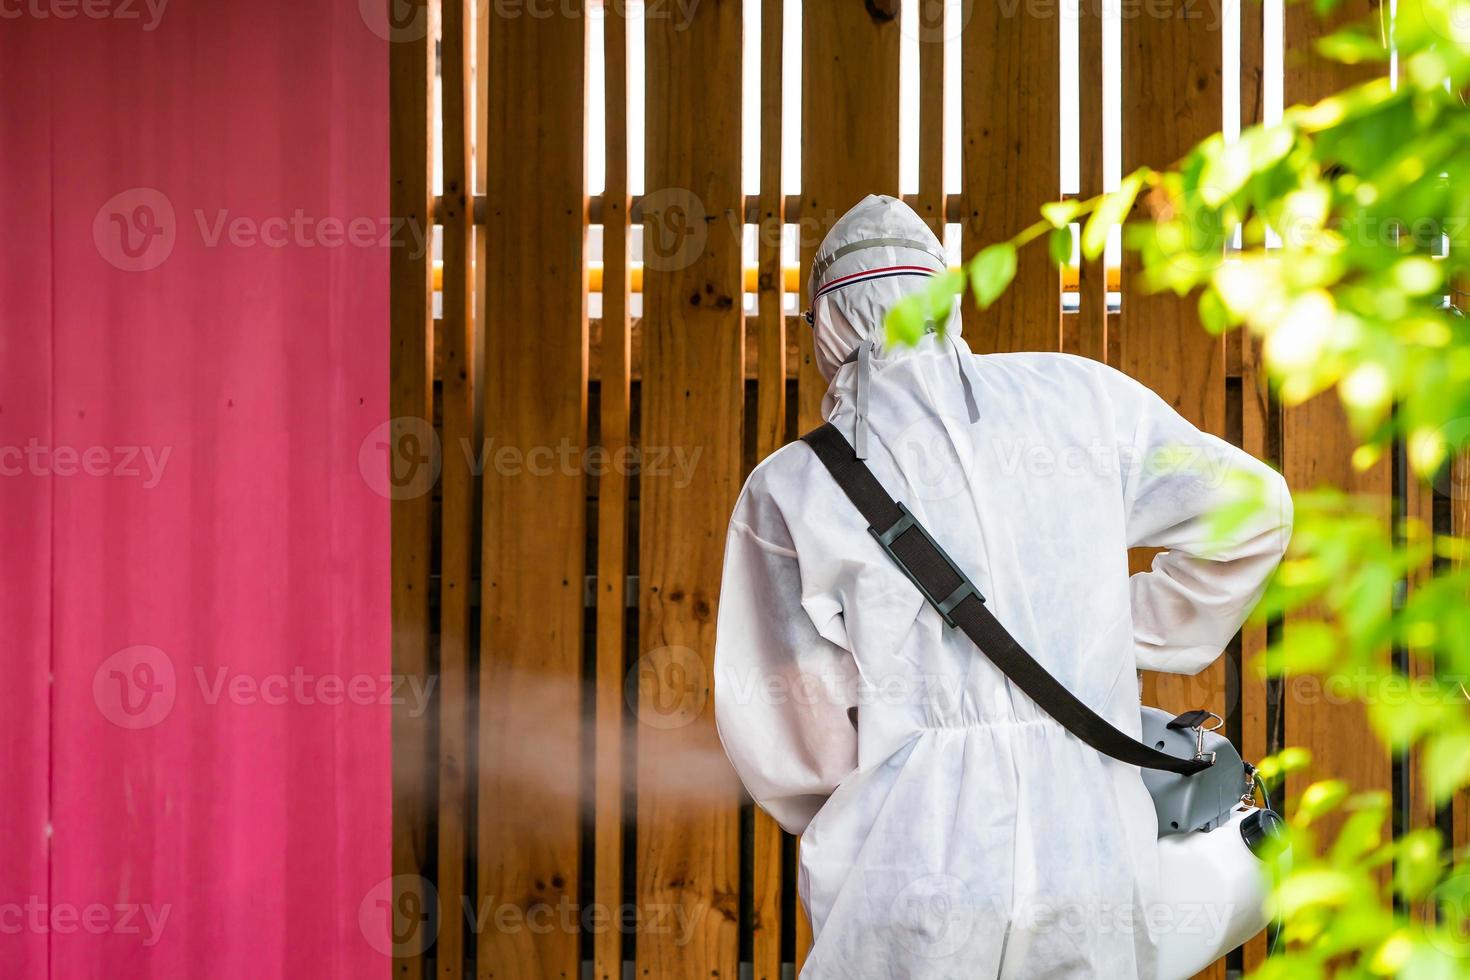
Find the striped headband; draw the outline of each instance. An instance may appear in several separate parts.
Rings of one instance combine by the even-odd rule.
[[[925,242],[913,239],[888,237],[854,241],[836,248],[832,252],[816,256],[813,262],[812,274],[813,282],[818,282],[839,259],[854,252],[878,247],[903,248],[921,252],[935,260],[941,271],[948,265],[944,256],[933,251]],[[814,294],[825,290],[825,283],[822,287],[814,289]]]
[[[822,286],[812,297],[812,303],[823,296],[838,289],[859,283],[899,276],[915,276],[932,277],[937,274],[935,270],[923,266],[907,265],[897,265],[868,270],[837,278]]]

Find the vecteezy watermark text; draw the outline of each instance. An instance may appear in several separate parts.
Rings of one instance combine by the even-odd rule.
[[[142,947],[151,947],[157,944],[172,910],[172,904],[155,905],[147,903],[109,903],[95,902],[83,905],[65,902],[49,902],[33,894],[23,902],[0,902],[0,935],[15,935],[23,933],[66,935],[81,933],[93,935],[140,935]]]
[[[212,708],[223,703],[241,707],[268,706],[400,706],[412,717],[422,717],[429,708],[438,677],[399,674],[341,673],[310,671],[300,664],[284,671],[246,672],[223,665],[207,668],[195,664],[190,673],[200,702]],[[172,658],[158,647],[137,644],[118,651],[100,663],[93,676],[93,698],[104,718],[125,729],[146,729],[165,721],[188,686],[181,685]]]
[[[557,443],[528,446],[504,443],[491,436],[477,446],[469,439],[459,439],[458,450],[471,475],[526,476],[539,477],[584,475],[597,478],[609,473],[647,478],[671,478],[676,489],[685,489],[692,482],[703,451],[703,446],[584,446],[565,437]],[[363,479],[374,492],[394,500],[417,498],[431,491],[441,474],[446,450],[430,422],[414,416],[401,416],[379,424],[359,443],[358,464]]]
[[[398,216],[349,215],[314,215],[299,207],[282,214],[238,214],[227,208],[192,209],[193,229],[204,248],[330,249],[349,248],[403,248],[414,260],[427,255],[429,229],[417,218]],[[169,197],[154,187],[134,187],[114,195],[100,206],[93,219],[93,243],[104,261],[126,272],[145,272],[159,267],[171,256],[180,235],[188,235],[189,223],[179,218]]]
[[[50,446],[33,437],[23,446],[16,445],[0,446],[0,477],[13,477],[25,475],[43,477],[112,477],[126,479],[141,479],[144,489],[152,489],[159,484],[172,451],[172,446],[159,447],[130,445],[77,447],[68,445]]]
[[[169,0],[0,0],[0,20],[16,20],[26,18],[41,20],[69,20],[79,18],[94,20],[142,21],[141,30],[149,33],[158,27]]]

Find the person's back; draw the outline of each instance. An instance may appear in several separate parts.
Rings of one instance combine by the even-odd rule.
[[[1102,756],[1072,736],[1011,685],[962,632],[949,629],[872,538],[862,518],[808,447],[796,442],[767,458],[751,476],[732,516],[721,592],[715,673],[717,718],[727,752],[754,799],[792,832],[802,833],[800,886],[816,936],[804,975],[818,977],[1154,977],[1151,900],[1157,882],[1153,807],[1137,770]],[[974,582],[997,617],[1060,682],[1125,732],[1139,733],[1137,669],[1194,673],[1215,659],[1238,627],[1285,548],[1290,499],[1274,471],[1189,425],[1151,392],[1102,364],[1061,354],[972,355],[960,340],[958,319],[911,350],[858,349],[882,338],[882,314],[925,273],[943,268],[937,240],[907,207],[889,198],[870,198],[839,222],[818,255],[812,292],[818,361],[832,381],[824,414],[864,452],[868,465],[894,498],[907,505]],[[1252,479],[1273,504],[1217,542],[1207,515]],[[1151,574],[1127,577],[1127,547],[1165,547]]]

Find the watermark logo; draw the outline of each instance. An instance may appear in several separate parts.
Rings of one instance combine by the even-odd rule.
[[[440,441],[431,424],[425,419],[412,416],[401,416],[386,421],[371,431],[360,445],[358,455],[359,472],[370,488],[381,496],[393,500],[414,499],[431,491],[443,467]]]
[[[949,958],[962,950],[970,940],[975,924],[975,903],[965,883],[956,876],[939,873],[919,877],[902,888],[893,899],[890,916],[898,942],[915,955],[927,959]]]
[[[424,0],[359,0],[359,13],[364,23],[372,33],[384,40],[394,43],[410,42],[423,39],[428,34],[428,3]]]
[[[919,0],[911,14],[907,5],[900,19],[900,28],[903,35],[913,38],[921,43],[933,43],[942,44],[959,38],[973,15],[975,0],[959,0],[953,10],[946,9],[951,5],[949,0]]]
[[[116,194],[100,207],[93,221],[93,239],[99,254],[110,264],[123,271],[142,272],[154,269],[167,260],[174,248],[177,232],[174,208],[166,195],[152,187],[135,187]]]
[[[125,648],[111,655],[95,671],[93,681],[94,700],[103,716],[117,726],[127,729],[143,729],[152,727],[163,721],[171,711],[177,698],[177,682],[173,662],[164,651],[154,646],[138,645]]]
[[[363,897],[358,910],[358,921],[361,932],[371,947],[384,956],[395,958],[420,956],[433,944],[438,932],[438,894],[432,883],[418,875],[397,875],[380,881]]]
[[[1439,924],[1428,928],[1428,937],[1437,949],[1457,959],[1463,960],[1470,959],[1470,873],[1460,873],[1448,877],[1435,888],[1434,897],[1439,905],[1440,917]]]
[[[704,250],[707,242],[709,218],[702,200],[686,188],[673,187],[654,190],[642,198],[642,212],[645,230],[644,245],[645,268],[656,271],[677,271],[687,268],[695,262]]]
[[[926,501],[948,500],[968,491],[970,484],[970,474],[974,467],[973,451],[967,434],[970,425],[963,418],[925,415],[904,428],[893,442],[894,457],[919,498]],[[962,434],[959,438],[951,437],[951,431]]]
[[[638,721],[657,729],[668,730],[685,727],[697,719],[703,711],[709,697],[706,665],[697,652],[685,646],[665,646],[646,652],[628,673],[625,688],[625,695]]]

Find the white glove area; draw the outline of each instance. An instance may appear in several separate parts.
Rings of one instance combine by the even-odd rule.
[[[1175,913],[1159,915],[1159,850],[1153,806],[1137,769],[1101,756],[1055,723],[1006,680],[961,632],[950,630],[872,538],[864,521],[808,447],[798,441],[769,456],[752,474],[731,517],[720,598],[715,673],[717,722],[726,751],[754,800],[801,840],[800,892],[816,934],[803,978],[1155,977],[1157,948]],[[882,315],[943,265],[940,244],[910,208],[891,198],[869,197],[834,226],[814,263],[814,332],[819,365],[830,380],[824,414],[853,441],[863,415],[868,465],[895,499],[906,504],[969,576],[1016,639],[1068,688],[1123,731],[1139,735],[1138,668],[1195,673],[1213,661],[1239,627],[1286,548],[1291,502],[1282,478],[1259,461],[1191,425],[1148,389],[1101,363],[1061,354],[972,355],[961,338],[957,312],[943,337],[930,334],[915,348],[884,350]],[[1211,509],[1238,498],[1242,473],[1266,488],[1267,505],[1222,541],[1211,538]],[[1135,545],[1164,547],[1151,572],[1128,578],[1126,550]]]

